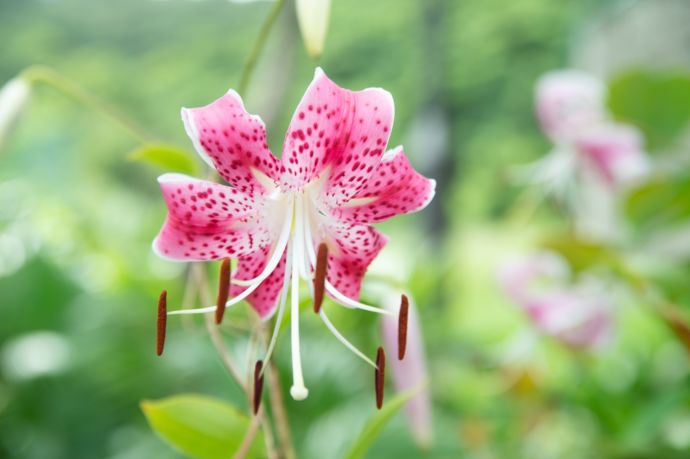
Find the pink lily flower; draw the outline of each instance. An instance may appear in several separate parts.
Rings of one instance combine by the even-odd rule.
[[[549,72],[536,82],[535,101],[537,117],[544,132],[555,144],[553,151],[535,166],[536,180],[562,189],[572,183],[574,172],[592,171],[610,188],[618,188],[641,178],[649,172],[650,166],[643,144],[643,137],[636,127],[614,122],[605,106],[606,88],[603,82],[588,74],[573,70]]]
[[[504,265],[499,276],[503,289],[526,313],[536,328],[570,347],[582,349],[593,349],[601,347],[610,341],[613,335],[614,323],[610,297],[602,284],[592,279],[569,286],[570,271],[565,261],[560,257],[552,253],[540,253],[527,258],[514,260]]]
[[[427,384],[428,375],[421,328],[417,312],[411,296],[407,295],[409,306],[407,322],[407,347],[405,359],[393,358],[389,359],[389,366],[392,370],[393,382],[397,390],[401,392]],[[432,421],[430,396],[428,388],[424,387],[405,404],[405,411],[409,427],[416,443],[423,448],[431,447],[432,437]],[[384,316],[381,323],[384,342],[384,346],[390,356],[395,356],[398,351],[399,333],[397,317]],[[382,303],[385,308],[397,315],[400,305],[400,294],[387,289]]]
[[[436,183],[413,170],[401,147],[385,152],[393,122],[394,110],[392,95],[383,89],[371,88],[355,92],[340,88],[317,67],[313,79],[295,112],[285,137],[281,159],[277,159],[267,147],[265,126],[259,116],[248,114],[239,95],[232,90],[208,106],[182,110],[184,125],[198,153],[230,186],[204,181],[178,174],[164,174],[159,180],[169,214],[153,245],[154,252],[165,258],[183,261],[217,260],[237,257],[238,263],[232,277],[231,298],[225,308],[246,300],[263,319],[269,319],[277,309],[276,327],[267,352],[267,360],[272,351],[290,290],[293,383],[290,392],[294,399],[302,400],[309,394],[303,379],[299,346],[299,278],[306,280],[310,288],[317,262],[317,248],[324,244],[328,250],[325,290],[334,301],[342,306],[386,314],[385,310],[358,302],[362,279],[369,265],[386,243],[388,238],[370,225],[394,216],[423,209],[433,198]],[[343,337],[330,322],[322,307],[319,314],[324,323],[341,342],[371,365],[377,366]],[[213,307],[174,311],[169,314],[208,313],[217,309]]]

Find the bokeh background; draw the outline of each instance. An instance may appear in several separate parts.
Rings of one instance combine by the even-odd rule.
[[[690,71],[690,4],[684,1],[518,0],[333,0],[330,28],[323,57],[315,62],[304,51],[291,1],[282,11],[245,98],[248,109],[266,121],[271,149],[277,153],[293,110],[319,64],[340,86],[355,89],[378,85],[392,92],[397,107],[391,145],[403,144],[417,170],[438,180],[437,197],[423,213],[400,217],[380,226],[393,239],[372,271],[404,283],[417,301],[425,339],[433,404],[433,446],[420,450],[412,440],[401,412],[385,428],[366,457],[585,459],[685,458],[690,455],[690,358],[684,345],[642,296],[601,266],[594,271],[611,283],[609,292],[616,306],[616,334],[607,347],[578,352],[539,332],[499,286],[496,273],[508,255],[532,251],[569,233],[573,221],[557,202],[531,199],[531,187],[512,179],[514,168],[540,159],[551,147],[534,117],[534,85],[539,76],[554,69],[574,67],[593,73],[612,85],[674,77],[685,82]],[[166,213],[155,178],[166,170],[150,162],[132,160],[128,154],[140,145],[125,129],[46,84],[35,84],[30,102],[0,149],[0,457],[23,459],[91,459],[183,458],[151,432],[138,402],[189,391],[214,396],[246,409],[243,394],[226,375],[199,319],[170,320],[167,353],[161,360],[154,355],[156,297],[166,287],[173,308],[182,301],[185,266],[157,259],[149,247]],[[235,85],[271,2],[184,1],[3,0],[0,4],[0,82],[8,81],[30,65],[43,64],[110,104],[159,140],[192,152],[179,117],[179,107],[204,105]],[[690,152],[688,92],[681,82],[661,95],[664,103],[638,103],[651,157],[663,166],[641,209],[629,204],[619,238],[608,245],[639,262],[654,286],[684,314],[690,305],[689,265],[690,182],[683,176]],[[312,394],[306,402],[285,400],[299,458],[338,458],[354,439],[373,407],[370,369],[341,346],[311,314],[303,314],[304,367]],[[334,313],[333,318],[353,341],[371,355],[381,341],[377,318],[363,313]],[[239,327],[225,327],[228,348],[244,363],[248,334]],[[280,338],[276,361],[283,375],[283,388],[289,387],[289,343],[286,335]],[[246,324],[246,311],[230,310],[226,322]],[[635,85],[621,89],[633,102],[646,94]],[[676,212],[656,218],[672,201]]]

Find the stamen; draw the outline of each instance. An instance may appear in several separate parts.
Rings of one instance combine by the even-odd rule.
[[[256,363],[254,373],[254,382],[253,405],[253,413],[256,415],[258,412],[260,406],[262,395],[264,381],[263,370],[263,363],[260,359]]]
[[[323,302],[325,285],[328,256],[328,249],[326,243],[321,243],[318,248],[317,259],[315,268],[314,283],[314,312],[318,314],[321,308]]]
[[[382,408],[384,395],[385,366],[385,354],[383,348],[379,347],[377,351],[377,355],[376,362],[377,367],[375,373],[375,385],[376,405],[379,410]]]
[[[409,303],[408,299],[406,295],[402,294],[400,308],[398,318],[398,360],[403,360],[405,356],[406,351],[407,337],[408,319],[409,309]]]
[[[220,324],[222,322],[225,310],[225,305],[229,297],[230,283],[230,258],[225,258],[221,265],[219,277],[219,286],[216,305],[215,318],[216,324]]]
[[[166,335],[167,317],[167,291],[163,290],[160,295],[158,300],[157,323],[157,332],[156,349],[156,353],[159,357],[163,353]]]

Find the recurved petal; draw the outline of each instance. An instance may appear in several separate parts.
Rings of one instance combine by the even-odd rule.
[[[309,86],[292,119],[285,139],[282,161],[285,170],[281,179],[281,186],[285,189],[300,188],[323,174],[328,174],[324,181],[322,197],[329,206],[337,206],[357,193],[364,185],[380,161],[387,144],[393,122],[394,108],[392,97],[387,91],[379,88],[371,88],[355,92],[341,88],[331,81],[318,67],[313,80]]]
[[[397,215],[413,212],[423,209],[433,199],[435,192],[435,181],[423,176],[413,169],[401,146],[386,153],[365,184],[353,198],[334,210],[333,214],[338,218],[357,224],[363,224],[380,222]]]
[[[276,268],[261,284],[258,288],[247,297],[246,301],[249,302],[262,319],[267,319],[271,317],[277,305],[284,282],[287,252],[285,252]],[[264,269],[269,259],[270,255],[271,245],[267,244],[251,253],[239,257],[237,268],[231,278],[241,280],[249,280],[258,276]],[[231,285],[231,295],[236,296],[243,292],[246,288],[245,286]]]
[[[168,210],[168,215],[162,228],[153,243],[153,250],[162,257],[182,261],[221,259],[227,257],[236,257],[253,251],[269,237],[266,229],[255,220],[255,209],[252,200],[235,188],[197,179],[180,174],[166,174],[158,178]]]
[[[227,94],[208,105],[200,108],[182,108],[182,117],[187,132],[199,154],[230,184],[253,199],[270,191],[275,187],[281,164],[270,151],[266,143],[266,131],[264,123],[258,116],[249,114],[245,109],[241,97],[234,91],[230,90]]]

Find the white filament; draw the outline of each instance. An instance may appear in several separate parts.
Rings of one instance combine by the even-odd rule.
[[[324,323],[333,335],[346,347],[356,355],[375,368],[378,366],[371,360],[367,357],[344,337],[336,328],[330,321],[326,315],[324,309],[322,308],[319,313],[320,316]]]
[[[290,284],[290,277],[292,266],[292,259],[291,254],[292,250],[292,246],[288,244],[286,263],[283,281],[283,285],[281,291],[278,309],[275,323],[270,342],[269,343],[264,360],[264,365],[262,368],[261,373],[262,375],[269,362],[276,343],[280,327],[282,321],[287,300],[287,296]]]

